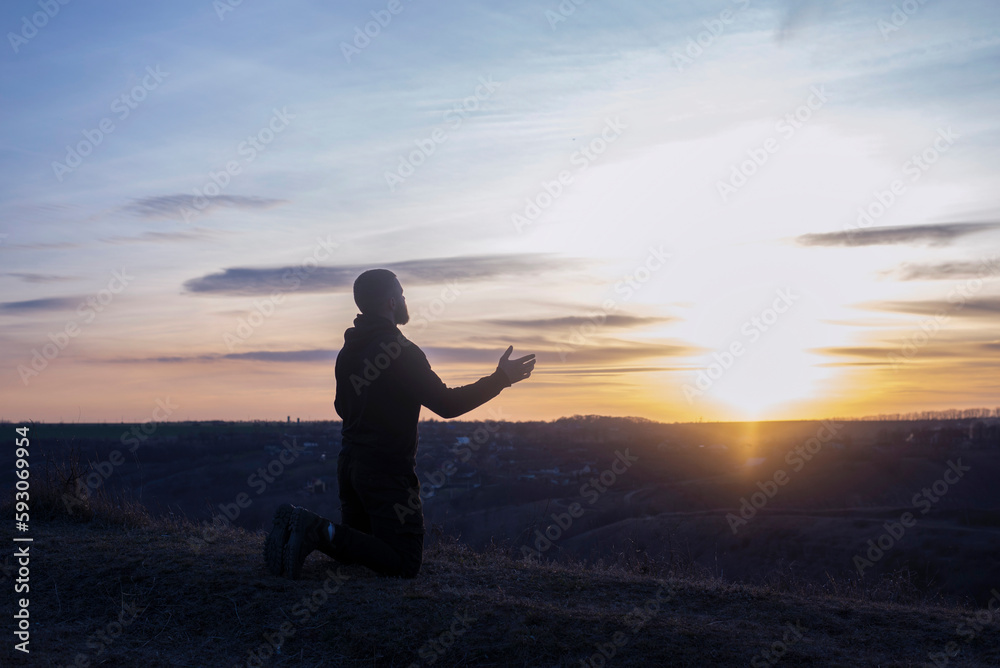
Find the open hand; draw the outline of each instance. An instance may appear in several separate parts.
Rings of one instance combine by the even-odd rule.
[[[502,369],[507,376],[511,384],[518,382],[529,377],[535,365],[535,355],[531,354],[512,360],[509,357],[513,349],[512,344],[502,355],[498,364],[498,368]]]

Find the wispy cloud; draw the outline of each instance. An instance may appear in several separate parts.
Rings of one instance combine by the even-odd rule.
[[[563,345],[560,349],[558,342],[549,342],[548,349],[514,341],[515,349],[512,356],[519,356],[519,350],[534,353],[540,366],[553,368],[565,365],[569,362],[575,365],[584,364],[623,364],[652,358],[689,356],[703,352],[697,348],[672,342],[662,343],[637,342],[618,340],[594,340],[578,346]],[[504,347],[499,345],[495,348],[479,348],[436,346],[420,346],[432,363],[457,363],[496,364]]]
[[[897,345],[893,347],[863,346],[829,347],[813,349],[809,351],[822,355],[838,357],[852,357],[866,359],[877,359],[889,362],[889,355],[900,355],[900,347]],[[921,350],[921,356],[938,358],[951,357],[964,357],[969,354],[960,352],[952,348],[935,347]]]
[[[903,281],[920,280],[955,280],[975,278],[983,278],[984,273],[996,275],[1000,273],[1000,255],[992,260],[974,261],[961,261],[932,264],[904,264],[897,268],[883,273],[882,276],[891,276]]]
[[[51,274],[45,274],[21,272],[9,272],[2,275],[18,278],[24,282],[31,283],[49,283],[64,282],[76,280],[76,277]]]
[[[75,308],[84,301],[85,297],[52,297],[21,301],[7,302],[0,303],[0,312],[18,313],[43,311],[70,310]]]
[[[16,244],[4,245],[4,248],[15,250],[61,250],[79,248],[82,244],[71,242],[39,242],[37,243]]]
[[[592,372],[608,371],[606,364],[624,364],[650,358],[686,356],[698,351],[694,348],[667,343],[663,344],[620,341],[613,345],[596,345],[575,350],[567,357],[570,363],[561,360],[560,351],[532,350],[541,365],[551,372],[580,373],[579,365],[596,365]],[[282,351],[250,351],[241,353],[190,355],[163,355],[129,358],[117,358],[99,361],[126,364],[166,364],[207,363],[225,361],[251,361],[285,363],[321,363],[334,362],[340,349],[305,349]],[[420,346],[433,365],[468,364],[478,364],[486,368],[496,365],[505,347],[499,344],[495,347]],[[623,367],[610,370],[614,372],[670,370],[665,367]],[[515,356],[522,354],[529,348],[515,345]]]
[[[201,241],[216,236],[216,233],[207,230],[197,229],[198,230],[171,232],[160,232],[148,231],[140,235],[131,237],[121,236],[104,238],[100,240],[105,243],[118,245],[123,244],[146,243],[163,243],[176,242]]]
[[[331,362],[335,360],[339,350],[323,349],[307,349],[305,350],[273,351],[252,351],[241,353],[192,355],[184,356],[171,356],[167,355],[130,358],[116,358],[108,360],[100,360],[100,363],[108,362],[126,364],[175,364],[222,361],[229,360],[243,360],[286,363],[319,362]]]
[[[785,14],[776,34],[776,40],[779,44],[797,38],[803,30],[811,24],[817,24],[829,19],[828,15],[841,9],[846,4],[845,0],[827,0],[821,3],[810,0],[787,0]]]
[[[963,302],[951,302],[947,300],[895,301],[886,301],[866,303],[861,306],[872,310],[887,311],[923,315],[947,314],[952,317],[959,316],[983,318],[1000,316],[1000,296],[991,298],[968,299]]]
[[[347,291],[353,289],[353,282],[361,272],[376,267],[387,268],[398,276],[405,289],[406,285],[439,284],[452,280],[481,281],[509,275],[532,275],[545,271],[563,270],[579,266],[583,261],[550,254],[539,253],[435,258],[378,264],[348,265],[304,269],[300,266],[286,266],[271,268],[228,268],[221,272],[188,280],[184,284],[185,290],[192,293],[245,296],[269,294],[275,291],[289,291],[298,279],[301,283],[294,289],[298,292],[321,293]]]
[[[949,360],[949,364],[965,363],[967,361],[981,361],[984,354],[990,355],[1000,350],[1000,341],[985,342],[980,339],[956,337],[941,337],[932,345],[920,349],[919,354],[920,358],[926,360]],[[838,361],[826,363],[822,366],[875,366],[895,363],[892,359],[904,356],[906,351],[897,342],[880,345],[812,348],[810,352],[829,357],[840,358],[853,358],[853,361]]]
[[[144,218],[160,218],[183,219],[185,209],[195,212],[203,213],[219,207],[228,207],[242,209],[267,209],[287,202],[287,200],[258,197],[254,196],[226,195],[198,198],[190,194],[173,194],[175,195],[153,196],[136,199],[122,207],[123,211]]]
[[[803,235],[796,238],[797,243],[806,246],[863,246],[922,243],[938,246],[946,245],[959,238],[976,233],[1000,229],[1000,223],[948,223],[938,224],[870,228],[827,233],[815,233]]]
[[[503,327],[523,329],[535,329],[560,331],[578,327],[593,326],[613,328],[634,328],[678,320],[672,317],[638,316],[619,314],[609,314],[601,318],[582,316],[569,316],[549,318],[527,319],[491,319],[484,322]]]

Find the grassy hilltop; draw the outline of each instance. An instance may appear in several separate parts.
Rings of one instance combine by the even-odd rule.
[[[550,564],[511,560],[500,548],[475,552],[454,541],[438,540],[427,550],[423,572],[414,580],[384,579],[359,566],[340,566],[318,552],[309,557],[300,582],[267,575],[261,556],[265,533],[223,527],[206,543],[192,543],[192,537],[204,535],[203,528],[181,519],[153,519],[140,504],[94,496],[68,516],[57,486],[35,479],[32,489],[31,655],[13,651],[9,635],[2,665],[59,666],[492,666],[1000,666],[998,618],[976,624],[976,616],[997,617],[984,609],[944,607],[907,597],[891,587],[876,592],[840,591],[832,581],[826,591],[738,585],[654,564]],[[14,573],[7,566],[3,586],[12,589]],[[12,596],[3,613],[11,625]],[[2,506],[6,517],[13,511],[9,497]]]

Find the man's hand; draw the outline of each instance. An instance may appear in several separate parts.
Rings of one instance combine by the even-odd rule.
[[[514,360],[510,360],[509,357],[513,349],[512,344],[503,354],[498,364],[498,368],[502,369],[508,378],[510,383],[513,384],[529,377],[534,367],[535,361],[535,354],[530,354]]]

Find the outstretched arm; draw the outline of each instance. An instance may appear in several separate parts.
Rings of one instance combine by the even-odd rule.
[[[457,417],[478,407],[498,395],[503,389],[529,377],[535,363],[533,354],[513,360],[508,359],[514,347],[510,346],[501,357],[496,370],[490,376],[486,376],[471,384],[449,389],[432,369],[422,351],[417,350],[409,373],[403,375],[400,379],[404,384],[404,389],[422,404],[444,419]]]

